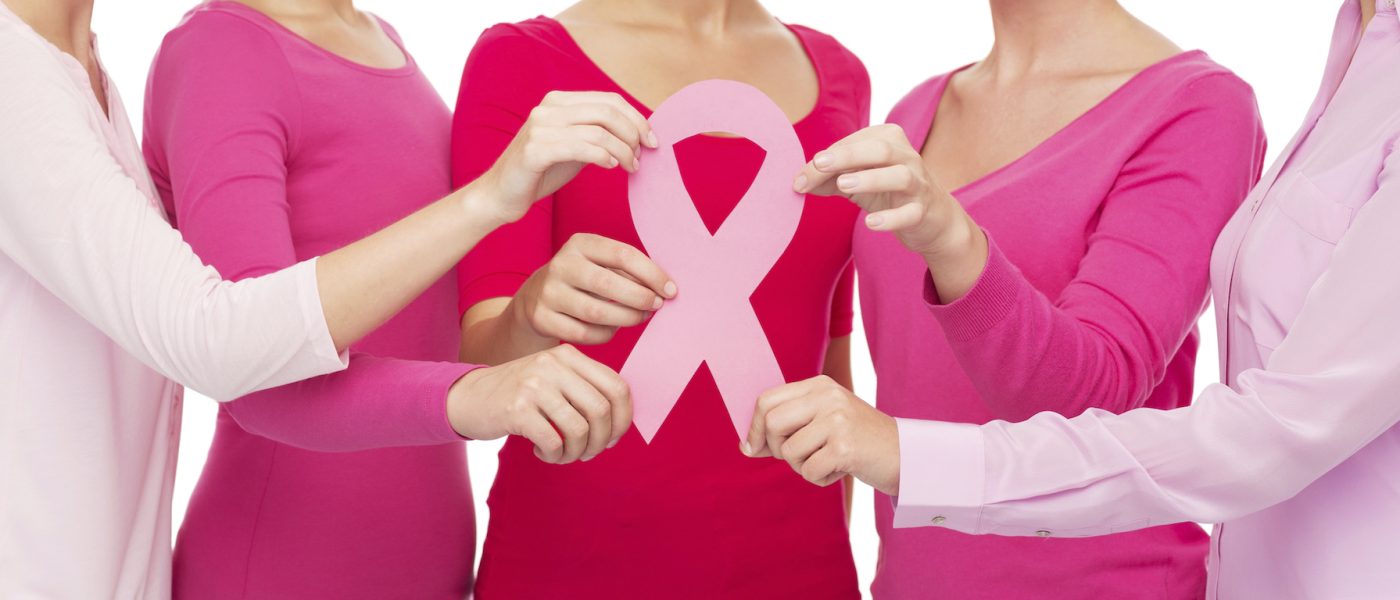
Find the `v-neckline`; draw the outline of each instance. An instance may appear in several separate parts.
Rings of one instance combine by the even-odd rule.
[[[1147,76],[1165,66],[1186,59],[1206,55],[1202,50],[1187,50],[1163,59],[1140,70],[1103,98],[1056,131],[1034,145],[1024,153],[952,190],[949,193],[966,203],[976,189],[984,187],[1005,173],[1052,149],[1094,115],[1112,105],[1131,88],[1138,86]],[[972,67],[974,63],[960,67],[945,75],[937,82],[935,90],[928,102],[928,107],[913,130],[921,133],[915,145],[922,156],[936,119],[938,110],[951,79],[958,73]]]

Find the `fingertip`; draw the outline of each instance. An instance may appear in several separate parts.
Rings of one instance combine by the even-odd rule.
[[[804,174],[799,174],[793,183],[793,190],[798,193],[806,193],[809,181],[807,176]]]
[[[663,295],[668,298],[673,298],[677,295],[678,291],[676,284],[672,281],[667,281],[663,288]]]
[[[648,130],[646,136],[646,142],[647,146],[654,149],[659,147],[659,141],[654,131]]]
[[[652,311],[659,310],[663,306],[664,300],[660,297],[654,297],[652,305]]]
[[[845,192],[853,192],[860,184],[860,176],[852,173],[841,174],[837,179],[838,188]]]
[[[753,457],[753,450],[750,443],[746,439],[740,443],[740,449],[743,454],[750,457]]]
[[[884,216],[877,213],[868,215],[865,219],[867,227],[873,230],[879,230],[884,225],[885,221]]]

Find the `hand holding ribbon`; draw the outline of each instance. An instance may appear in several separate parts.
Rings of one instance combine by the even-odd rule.
[[[906,247],[923,257],[929,265],[941,302],[948,303],[967,294],[985,267],[987,251],[986,236],[953,196],[940,187],[926,167],[918,150],[913,148],[903,130],[896,125],[886,124],[866,128],[850,135],[815,155],[812,161],[803,167],[792,184],[796,191],[821,195],[839,195],[849,198],[867,212],[866,224],[871,230],[893,232]]]
[[[689,85],[665,101],[651,117],[651,127],[662,144],[646,157],[647,166],[629,177],[629,200],[636,229],[649,255],[673,277],[683,292],[667,302],[648,324],[620,373],[632,388],[634,423],[645,440],[650,442],[702,362],[708,366],[723,397],[737,434],[741,437],[748,431],[756,397],[763,391],[786,381],[748,298],[788,246],[802,216],[803,196],[792,189],[789,178],[802,164],[804,155],[799,140],[781,109],[757,89],[739,82],[712,80]],[[765,150],[765,159],[748,191],[714,235],[709,232],[685,189],[672,147],[689,136],[719,131],[742,135]]]
[[[751,428],[741,448],[746,455],[753,457],[771,456],[787,462],[793,470],[811,483],[825,487],[850,474],[888,495],[898,495],[900,475],[900,454],[897,425],[895,421],[828,377],[821,376],[768,390],[759,397]]]

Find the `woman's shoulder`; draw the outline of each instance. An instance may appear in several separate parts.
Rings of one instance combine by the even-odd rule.
[[[538,16],[527,20],[493,25],[482,32],[472,50],[472,55],[480,60],[495,61],[536,61],[575,54],[576,47],[558,22],[548,17]]]
[[[850,50],[832,35],[804,25],[785,23],[786,27],[796,35],[814,61],[819,63],[823,68],[847,71],[868,83],[869,77],[863,62]]]
[[[226,1],[215,1],[201,4],[187,12],[182,19],[163,39],[155,59],[157,66],[174,58],[197,61],[236,57],[245,62],[253,62],[269,53],[280,55],[283,51],[276,38],[276,30],[271,19],[242,4]]]
[[[1170,112],[1184,110],[1204,105],[1257,111],[1253,88],[1233,71],[1215,61],[1203,51],[1193,50],[1180,53],[1149,67],[1138,75],[1138,79],[1145,80],[1146,85],[1139,86],[1139,96],[1160,98],[1168,104],[1164,107]]]
[[[200,5],[188,12],[179,24],[164,37],[148,73],[145,101],[148,140],[152,131],[175,133],[162,127],[185,115],[198,115],[191,123],[207,124],[220,121],[213,116],[260,114],[299,114],[300,98],[295,72],[282,43],[271,24],[260,22],[261,13],[237,3],[218,1]]]
[[[581,53],[558,23],[545,16],[517,22],[496,24],[483,31],[467,56],[459,89],[458,112],[471,108],[476,104],[510,105],[522,110],[527,106],[534,107],[549,90],[571,87],[582,70],[577,68]]]

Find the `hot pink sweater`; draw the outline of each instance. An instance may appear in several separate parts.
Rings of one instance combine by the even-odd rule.
[[[988,266],[973,289],[957,303],[928,308],[928,267],[891,236],[857,227],[854,246],[865,324],[877,374],[879,407],[893,416],[970,423],[1024,419],[1044,410],[1073,416],[1093,407],[1119,412],[1138,407],[1170,408],[1189,403],[1198,338],[1194,324],[1206,305],[1210,251],[1216,236],[1258,176],[1265,144],[1252,92],[1246,84],[1199,52],[1187,52],[1146,69],[1094,108],[1018,160],[953,192],[991,238]],[[893,529],[891,499],[881,496],[875,502],[882,552],[873,591],[877,598],[949,597],[998,599],[1198,598],[1204,593],[1207,535],[1195,524],[1180,524],[1091,539],[973,537],[942,528]],[[902,126],[916,147],[923,145],[950,74],[923,83],[896,106],[888,120]]]
[[[463,446],[444,416],[447,389],[471,367],[458,364],[457,292],[450,277],[436,283],[400,313],[352,347],[352,366],[346,371],[246,396],[223,408],[208,460],[181,528],[175,553],[174,596],[201,599],[254,598],[342,599],[381,598],[461,599],[470,590],[474,548],[473,508]],[[399,219],[450,192],[449,153],[450,113],[411,59],[399,69],[370,69],[326,52],[250,8],[231,2],[214,2],[198,7],[165,39],[151,72],[147,100],[145,151],[158,189],[190,245],[225,277],[238,279],[267,273],[346,245]]]

